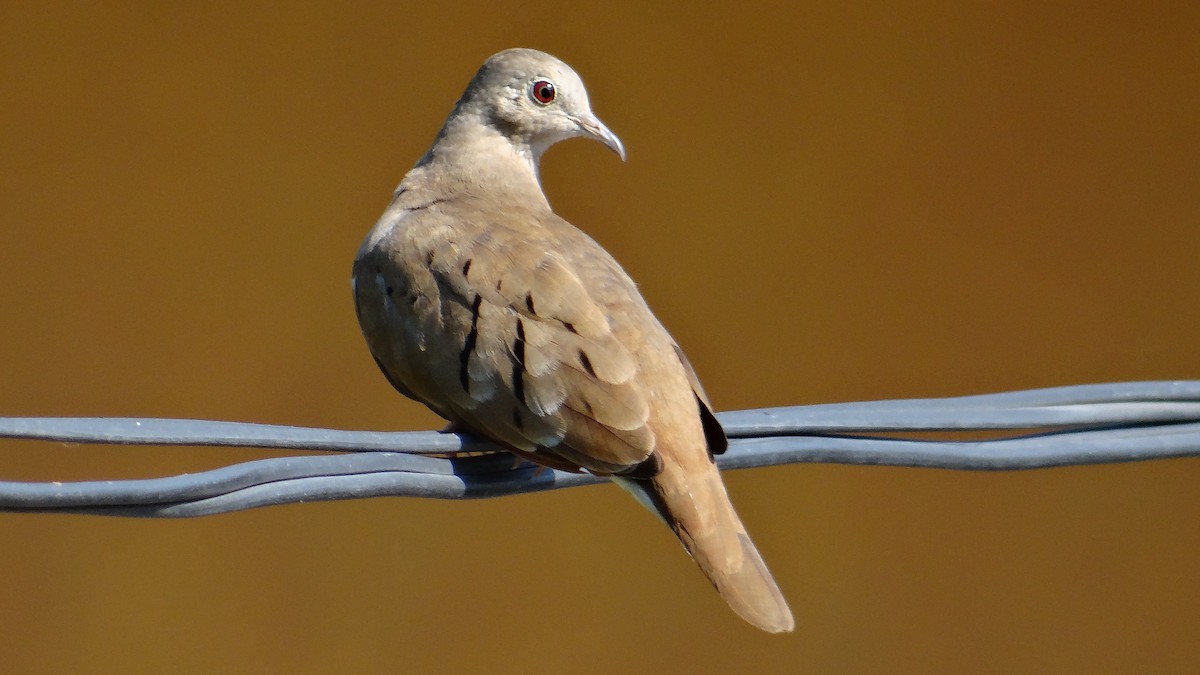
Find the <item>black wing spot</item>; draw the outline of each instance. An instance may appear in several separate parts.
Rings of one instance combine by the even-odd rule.
[[[710,459],[715,455],[723,454],[727,450],[728,444],[728,439],[720,423],[705,403],[697,396],[696,398],[698,405],[700,419],[706,440]]]
[[[408,209],[410,211],[417,211],[427,209],[435,205],[448,201],[447,199],[437,198],[423,204],[413,206]]]
[[[464,264],[462,268],[462,273],[464,277],[467,277],[473,261],[472,259],[468,259]]]
[[[622,476],[637,479],[649,479],[659,474],[663,467],[663,462],[659,453],[654,451],[644,460],[638,464],[618,473]],[[656,509],[664,518],[668,522],[672,522],[664,500],[656,489],[651,489],[646,492]]]
[[[514,407],[513,412],[513,422],[517,430],[524,431],[525,427],[523,418],[519,409]]]
[[[426,253],[425,260],[425,265],[431,267],[434,261],[435,257],[435,253],[432,249]]]
[[[525,302],[527,309],[532,315],[536,316],[537,314],[535,307],[534,300],[531,292],[526,294],[525,298]]]
[[[579,350],[578,354],[581,365],[589,376],[595,378],[596,374],[588,356],[583,350]]]
[[[573,324],[569,322],[563,322],[563,326],[570,332],[573,334],[578,334]]]
[[[526,404],[523,376],[524,372],[520,364],[514,362],[513,366],[512,375],[514,395],[524,404]]]
[[[525,360],[525,333],[523,325],[523,320],[517,319],[516,336],[513,346],[513,351],[517,361],[523,365]]]
[[[514,395],[524,404],[528,404],[525,398],[524,381],[525,339],[525,335],[522,319],[517,319],[516,336],[513,345],[513,351],[514,359],[512,371],[512,380]]]
[[[470,381],[468,369],[470,357],[474,350],[478,336],[478,322],[482,300],[481,296],[476,295],[472,305],[472,315],[471,328],[465,340],[460,355],[460,383],[465,393],[470,394]]]

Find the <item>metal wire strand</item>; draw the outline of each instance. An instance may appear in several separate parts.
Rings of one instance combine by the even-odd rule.
[[[349,431],[215,421],[123,418],[0,418],[0,438],[101,444],[223,446],[329,451],[325,456],[289,456],[249,461],[198,473],[151,479],[62,483],[0,481],[0,511],[47,512],[142,517],[193,517],[289,503],[387,496],[403,496],[448,499],[495,497],[598,483],[604,478],[541,468],[512,456],[479,439],[447,433]],[[1200,456],[1200,380],[1085,385],[953,398],[916,399],[813,405],[729,412],[718,415],[731,440],[729,451],[717,458],[722,470],[800,463],[824,463],[999,471]],[[980,440],[947,440],[873,436],[882,432],[1018,432]],[[429,456],[494,450],[481,456],[453,457]]]

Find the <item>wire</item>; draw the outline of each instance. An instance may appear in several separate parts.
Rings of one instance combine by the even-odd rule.
[[[289,503],[387,496],[463,499],[495,497],[598,483],[604,478],[543,468],[515,458],[482,440],[460,435],[431,432],[352,431],[214,421],[123,418],[0,418],[0,438],[103,444],[223,446],[329,451],[334,454],[259,459],[198,473],[151,479],[57,483],[0,481],[0,511],[45,512],[144,517],[193,517]],[[1200,380],[1086,385],[964,397],[827,404],[729,412],[718,415],[731,440],[729,450],[716,460],[723,470],[801,463],[824,463],[999,471],[1200,456]],[[872,436],[880,433],[950,431],[1005,431],[1021,432],[980,440],[946,440]],[[490,454],[462,457],[429,456],[483,451]]]

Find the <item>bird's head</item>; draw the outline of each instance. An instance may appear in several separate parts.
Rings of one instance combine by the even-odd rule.
[[[531,49],[509,49],[488,58],[469,85],[457,107],[480,115],[516,143],[526,144],[535,160],[554,143],[574,137],[585,137],[597,140],[625,159],[623,143],[591,111],[587,92],[581,79],[568,65],[551,55]]]

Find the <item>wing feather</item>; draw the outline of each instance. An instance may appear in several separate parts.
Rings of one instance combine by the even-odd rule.
[[[360,264],[378,266],[379,286],[391,289],[387,298],[376,297],[356,284],[357,302],[389,302],[388,315],[400,330],[390,334],[421,335],[422,341],[392,350],[372,343],[372,348],[390,380],[401,383],[403,393],[409,393],[462,426],[498,438],[516,450],[531,454],[550,453],[575,465],[600,473],[618,472],[641,463],[654,452],[655,438],[648,425],[649,403],[637,382],[637,358],[614,334],[606,312],[562,258],[523,236],[492,236],[501,227],[493,224],[483,235],[467,240],[439,227],[405,228],[425,236],[396,236],[367,251]],[[429,212],[419,214],[423,219],[438,215]]]

